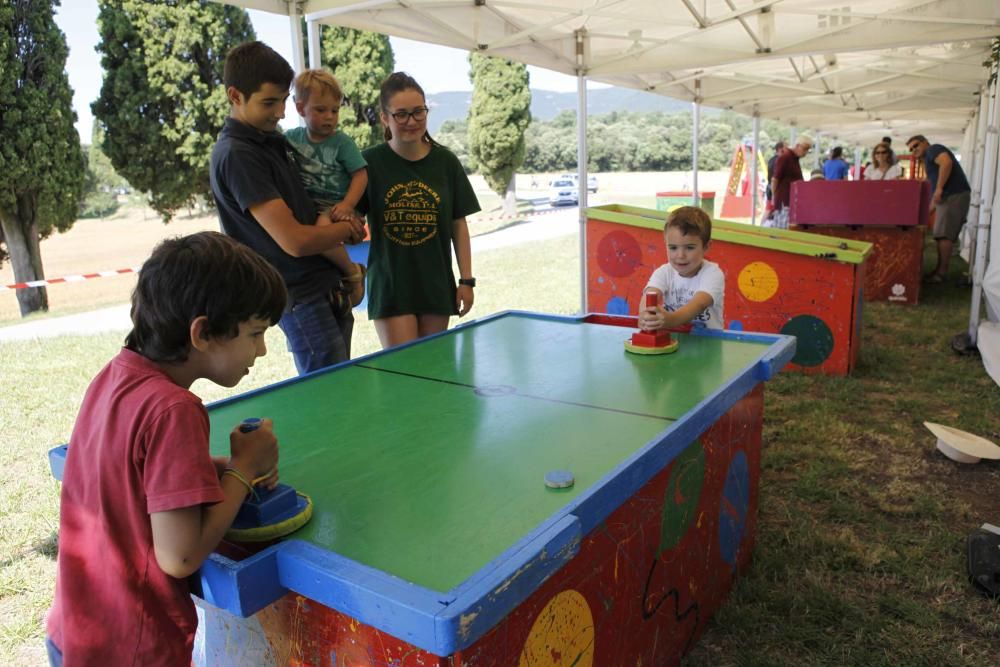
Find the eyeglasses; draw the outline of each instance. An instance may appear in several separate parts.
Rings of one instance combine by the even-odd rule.
[[[876,155],[883,154],[888,154],[888,151],[882,150],[877,150],[879,151],[874,151],[875,156]]]
[[[397,123],[401,124],[406,122],[410,118],[417,122],[421,122],[426,119],[429,109],[426,107],[419,107],[411,111],[400,110],[389,114]]]
[[[916,143],[907,146],[908,150],[912,151],[913,152],[918,148],[920,144]]]

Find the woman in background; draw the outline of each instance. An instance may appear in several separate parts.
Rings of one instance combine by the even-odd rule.
[[[889,145],[883,142],[879,142],[874,148],[872,152],[872,165],[864,171],[864,180],[894,180],[902,178],[902,169],[896,161]]]

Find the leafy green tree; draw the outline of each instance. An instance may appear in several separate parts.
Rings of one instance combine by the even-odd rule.
[[[514,61],[473,52],[469,56],[471,80],[473,84],[472,101],[469,110],[469,153],[490,187],[499,194],[506,194],[505,211],[511,215],[515,206],[513,194],[515,172],[523,163],[525,156],[525,132],[531,121],[530,108],[531,96],[527,66]]]
[[[727,167],[733,152],[733,147],[726,145],[732,141],[733,133],[733,128],[725,123],[713,121],[702,122],[699,129],[700,146],[699,151],[699,168],[707,170],[717,170]]]
[[[168,222],[176,209],[190,205],[200,196],[210,199],[208,168],[210,153],[230,108],[222,84],[224,57],[233,46],[256,38],[247,14],[243,9],[206,0],[99,0],[100,51],[105,75],[99,98],[91,107],[106,136],[104,150],[116,170],[137,189],[148,193],[152,207]]]
[[[322,61],[335,75],[345,96],[339,119],[339,129],[352,138],[361,150],[382,142],[383,136],[379,115],[379,92],[382,82],[393,72],[394,58],[391,46],[387,35],[338,26],[322,26],[321,39]]]
[[[692,142],[692,119],[688,112],[670,113],[659,112],[641,113],[616,111],[588,117],[588,169],[592,171],[644,171],[689,170],[691,166]],[[576,145],[575,114],[571,111],[563,111],[551,120],[533,122],[526,132],[525,169],[531,173],[576,170]],[[699,165],[701,169],[711,170],[727,168],[737,143],[750,135],[752,119],[730,112],[710,112],[705,113],[699,132]],[[789,128],[779,122],[764,120],[761,128],[760,143],[766,155],[770,155],[770,147],[776,139],[789,137]]]
[[[118,210],[119,206],[116,194],[112,189],[101,183],[101,179],[97,173],[92,167],[94,153],[91,147],[84,146],[83,154],[85,167],[84,196],[78,215],[80,219],[95,218],[102,218],[112,214]]]
[[[76,217],[83,184],[84,168],[79,136],[74,127],[76,117],[71,105],[72,93],[64,70],[68,51],[65,38],[54,22],[53,12],[58,0],[18,0],[0,3],[0,230],[0,262],[9,255],[16,281],[23,282],[44,278],[39,242],[55,230],[63,231],[71,227]],[[21,315],[48,308],[45,287],[17,290],[17,297]]]
[[[99,125],[95,123],[92,130],[92,145],[83,146],[86,169],[84,196],[79,215],[80,218],[97,218],[106,217],[119,209],[118,194],[130,189],[126,180],[116,173],[108,157],[103,152],[104,135]]]
[[[435,134],[435,140],[453,152],[462,164],[467,174],[475,171],[468,149],[468,120],[448,120],[443,122]]]

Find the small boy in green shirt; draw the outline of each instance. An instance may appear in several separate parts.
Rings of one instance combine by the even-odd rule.
[[[306,126],[285,131],[285,136],[294,148],[303,183],[319,212],[328,212],[331,221],[347,220],[358,216],[355,209],[367,186],[367,165],[355,143],[349,136],[337,130],[343,95],[337,80],[325,69],[309,69],[300,73],[294,80],[296,110],[305,120]],[[365,266],[353,262],[342,244],[320,254],[336,265],[352,288],[350,294],[351,305],[355,306],[363,300],[365,288]]]

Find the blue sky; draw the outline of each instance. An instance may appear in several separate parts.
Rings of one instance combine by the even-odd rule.
[[[66,68],[71,86],[74,92],[73,105],[78,117],[77,128],[83,142],[89,143],[93,119],[89,104],[98,97],[102,81],[100,59],[94,48],[99,40],[97,25],[97,0],[63,0],[63,6],[57,8],[56,21],[66,36],[69,52]],[[406,71],[416,78],[428,94],[453,90],[472,90],[468,75],[467,52],[403,39],[391,38],[397,69]],[[267,43],[292,62],[290,29],[288,18],[257,11],[249,11],[258,38]],[[540,68],[529,67],[532,89],[564,92],[576,90],[576,78]],[[590,87],[604,87],[590,83]]]

